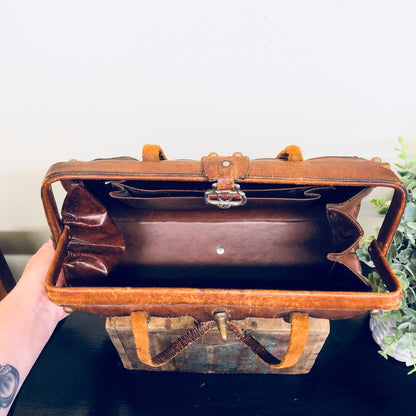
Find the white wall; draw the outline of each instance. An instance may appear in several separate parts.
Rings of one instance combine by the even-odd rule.
[[[125,155],[138,156],[144,143],[161,143],[169,158],[197,158],[212,151],[228,154],[238,150],[253,157],[273,156],[288,144],[300,144],[306,157],[325,155],[357,155],[369,158],[376,155],[388,161],[395,161],[394,147],[398,136],[404,136],[416,155],[416,27],[415,23],[416,5],[415,1],[327,1],[321,0],[275,1],[95,1],[15,1],[1,0],[0,5],[0,171],[3,181],[0,209],[0,245],[16,273],[20,273],[22,261],[19,255],[27,256],[48,236],[39,196],[40,182],[49,165],[55,161]]]

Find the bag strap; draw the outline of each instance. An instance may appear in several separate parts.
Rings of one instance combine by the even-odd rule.
[[[137,355],[141,362],[152,367],[159,367],[167,363],[208,332],[217,327],[217,322],[214,320],[200,323],[194,328],[179,338],[162,352],[152,357],[150,351],[150,345],[148,327],[148,316],[146,312],[139,311],[131,313],[132,328]],[[261,360],[273,369],[279,369],[291,367],[295,365],[299,359],[303,351],[307,341],[309,320],[308,314],[299,312],[294,312],[290,314],[291,330],[289,343],[287,351],[283,359],[279,360],[266,350],[266,348],[247,332],[232,321],[226,321],[227,328]]]

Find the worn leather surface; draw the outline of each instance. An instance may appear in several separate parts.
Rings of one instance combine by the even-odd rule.
[[[152,181],[204,184],[209,188],[210,183],[201,162],[188,160],[174,161],[164,160],[150,161],[139,161],[128,158],[82,162],[70,162],[55,164],[47,173],[42,189],[42,195],[47,219],[58,247],[56,258],[47,279],[48,294],[56,303],[104,316],[126,315],[138,310],[147,311],[150,315],[169,316],[191,315],[200,320],[209,320],[212,311],[219,307],[225,308],[233,320],[250,316],[279,317],[294,311],[305,312],[311,316],[335,319],[351,317],[370,309],[393,309],[400,303],[401,288],[397,278],[385,260],[385,255],[398,224],[405,205],[405,191],[399,180],[386,165],[357,158],[328,157],[302,161],[288,161],[277,159],[251,160],[243,178],[238,180],[236,174],[228,181],[240,184],[242,188],[258,184],[286,186],[343,187],[353,189],[348,198],[329,202],[328,209],[328,221],[336,248],[337,258],[331,258],[337,266],[336,275],[355,276],[359,282],[358,264],[354,252],[361,233],[360,228],[354,224],[359,201],[363,189],[381,186],[392,188],[395,192],[390,210],[382,226],[378,240],[373,243],[371,253],[381,276],[390,290],[386,293],[373,293],[365,290],[339,291],[325,290],[283,289],[186,287],[77,287],[56,287],[55,282],[67,255],[68,237],[72,235],[71,223],[65,227],[57,209],[51,186],[56,181],[82,181],[89,184],[111,181]],[[133,218],[135,208],[117,201],[118,208],[110,210],[116,224],[120,217],[119,212],[125,212],[126,217]],[[217,216],[216,207],[203,213],[208,219]],[[236,214],[230,214],[229,221],[241,221]],[[253,211],[259,210],[263,202],[260,197],[259,205],[253,204]],[[262,209],[276,210],[273,200],[270,206],[265,205]],[[220,161],[216,156],[210,156],[212,165]],[[234,209],[242,211],[249,208],[250,197],[246,206]],[[131,236],[125,255],[130,256]],[[176,234],[172,240],[179,243],[182,239]],[[246,220],[252,221],[251,213],[247,212]],[[160,226],[156,220],[152,234]],[[274,198],[262,198],[267,202]],[[182,224],[174,224],[180,230]],[[127,223],[124,232],[129,228]]]

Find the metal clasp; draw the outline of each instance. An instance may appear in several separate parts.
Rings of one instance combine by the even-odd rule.
[[[217,187],[217,183],[212,183],[212,189],[205,192],[205,202],[208,204],[215,205],[222,209],[229,209],[230,207],[243,206],[247,202],[247,198],[244,192],[240,190],[240,184],[234,184],[234,190],[222,190],[218,191]],[[214,195],[216,198],[211,200],[210,195]],[[238,199],[234,200],[235,195],[239,197]]]

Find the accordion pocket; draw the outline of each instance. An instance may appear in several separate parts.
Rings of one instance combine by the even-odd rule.
[[[356,250],[364,234],[363,229],[357,221],[358,214],[361,200],[371,192],[371,188],[365,188],[349,199],[343,202],[335,204],[327,204],[327,210],[328,220],[332,230],[333,238],[334,250],[328,254],[327,259],[333,262],[346,268],[365,283],[362,273],[360,260],[356,254]]]
[[[76,184],[69,190],[62,207],[62,223],[68,227],[70,236],[67,253],[63,267],[67,285],[90,285],[99,284],[117,264],[125,250],[125,243],[123,237],[108,214],[106,209],[91,193],[86,190],[82,184]]]

